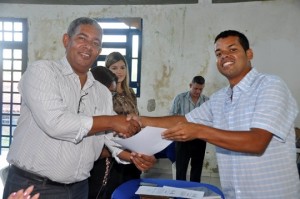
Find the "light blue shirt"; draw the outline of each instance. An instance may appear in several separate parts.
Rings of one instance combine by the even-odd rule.
[[[170,115],[184,115],[189,112],[195,108],[200,106],[203,103],[209,99],[208,97],[204,95],[200,95],[195,105],[190,95],[190,91],[189,91],[178,94],[174,99],[170,110]]]
[[[300,187],[299,178],[296,165],[296,153],[295,142],[294,121],[298,113],[298,108],[295,100],[284,82],[279,78],[275,76],[259,73],[253,68],[233,89],[227,87],[220,90],[210,97],[210,100],[186,115],[187,120],[191,122],[205,124],[216,128],[233,131],[248,130],[251,128],[258,128],[266,130],[272,133],[273,137],[266,150],[261,156],[251,154],[235,152],[218,147],[216,149],[222,189],[227,199],[300,199]]]

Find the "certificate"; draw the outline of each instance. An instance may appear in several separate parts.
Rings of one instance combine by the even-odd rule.
[[[140,132],[131,137],[124,139],[114,139],[114,141],[122,146],[126,149],[128,149],[131,151],[147,155],[153,155],[161,151],[167,147],[168,145],[172,143],[172,141],[164,139],[161,137],[161,133],[167,129],[163,128],[161,128],[148,126],[144,128],[140,131]]]

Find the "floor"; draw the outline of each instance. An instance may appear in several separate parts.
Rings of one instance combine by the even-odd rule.
[[[175,176],[172,174],[175,172],[175,168],[174,165],[172,165],[170,160],[166,159],[159,159],[154,167],[148,171],[142,174],[142,177],[145,178],[159,178],[170,179],[174,179]],[[201,182],[211,184],[216,186],[220,188],[220,184],[219,177],[215,175],[211,176],[208,176],[206,173],[205,175],[201,177]],[[0,157],[0,170],[9,164],[6,161],[6,154],[4,151]],[[3,184],[1,180],[0,183],[0,195],[2,199],[3,189]],[[187,179],[189,179],[189,176],[187,176]]]

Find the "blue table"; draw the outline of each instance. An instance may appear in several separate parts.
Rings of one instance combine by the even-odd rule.
[[[204,183],[191,182],[187,181],[165,179],[145,178],[141,179],[132,180],[128,181],[119,186],[113,193],[112,195],[112,199],[139,199],[140,197],[141,196],[135,194],[136,190],[137,190],[141,183],[148,183],[153,184],[159,187],[165,186],[169,186],[179,188],[203,188],[208,190],[217,195],[220,195],[222,199],[226,199],[225,198],[221,190],[217,187],[216,186]]]

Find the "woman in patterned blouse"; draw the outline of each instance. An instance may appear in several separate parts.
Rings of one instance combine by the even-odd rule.
[[[91,172],[91,176],[89,180],[89,199],[110,199],[113,192],[118,186],[127,181],[133,179],[140,179],[141,171],[133,164],[119,164],[111,155],[107,155],[108,150],[103,150],[101,155],[102,159],[97,160],[94,164],[94,167]],[[123,55],[118,52],[113,52],[107,56],[105,62],[105,66],[117,76],[117,87],[115,92],[113,92],[113,106],[114,110],[117,114],[126,115],[131,113],[138,114],[137,101],[136,96],[132,88],[129,87],[128,78],[128,70],[127,63]],[[155,160],[154,155],[153,158]]]

